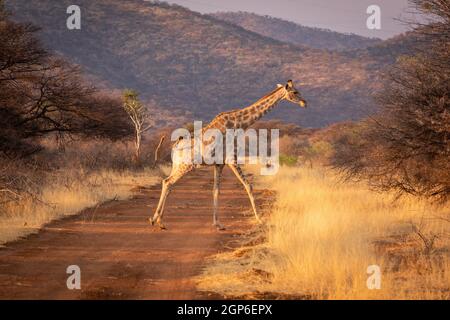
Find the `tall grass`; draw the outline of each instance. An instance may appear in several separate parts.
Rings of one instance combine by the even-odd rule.
[[[147,169],[141,170],[118,170],[107,169],[85,172],[82,168],[53,171],[43,182],[40,190],[39,201],[29,198],[25,198],[17,202],[11,202],[0,207],[0,245],[37,231],[43,224],[60,217],[74,214],[85,208],[94,206],[108,200],[129,198],[132,194],[132,188],[138,185],[145,186],[155,184],[159,179],[156,171]]]
[[[277,191],[277,200],[267,221],[267,227],[258,233],[265,240],[256,245],[244,246],[235,251],[218,255],[212,260],[198,281],[198,286],[202,290],[219,292],[226,295],[251,297],[259,294],[321,299],[367,299],[450,298],[449,222],[445,220],[449,218],[448,208],[437,208],[417,199],[404,198],[394,201],[394,195],[373,193],[363,185],[341,182],[333,171],[318,168],[314,169],[281,167],[277,175],[259,178],[258,184]],[[367,269],[368,265],[378,265],[381,269],[381,289],[370,290],[367,286]],[[436,236],[431,248],[427,248],[426,242]]]

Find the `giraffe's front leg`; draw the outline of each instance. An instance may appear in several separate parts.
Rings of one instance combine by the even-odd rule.
[[[220,181],[222,173],[223,167],[223,165],[215,165],[214,168],[214,177],[213,198],[213,225],[219,230],[225,230],[224,226],[219,223],[218,216],[218,210],[219,200],[218,200],[220,192]]]
[[[248,182],[240,167],[236,164],[229,164],[230,169],[231,169],[241,183],[244,187],[250,200],[253,211],[256,219],[258,223],[262,224],[262,221],[259,216],[257,212],[256,206],[251,184]]]

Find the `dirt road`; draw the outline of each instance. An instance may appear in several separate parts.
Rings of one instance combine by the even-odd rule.
[[[160,185],[142,190],[132,200],[108,202],[98,208],[86,210],[80,214],[47,224],[39,233],[9,244],[0,250],[0,299],[183,299],[216,298],[196,291],[193,277],[199,274],[205,262],[206,257],[222,251],[250,226],[253,217],[243,212],[249,212],[250,204],[243,189],[229,170],[225,168],[220,199],[221,222],[227,227],[226,231],[216,231],[212,226],[212,169],[202,169],[188,175],[173,190],[166,205],[165,222],[169,230],[159,230],[149,226],[147,219],[154,209],[159,196]],[[69,265],[78,265],[81,270],[81,290],[68,290],[66,284],[67,278],[66,269]],[[257,202],[261,203],[261,193],[255,192]]]

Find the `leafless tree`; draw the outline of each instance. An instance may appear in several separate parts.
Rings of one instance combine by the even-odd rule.
[[[149,114],[146,108],[140,101],[138,97],[138,92],[129,89],[124,91],[123,96],[124,101],[123,106],[124,109],[127,113],[133,125],[134,130],[135,134],[135,153],[134,158],[137,164],[140,162],[141,142],[143,133],[150,129],[152,126],[152,122],[150,118]]]

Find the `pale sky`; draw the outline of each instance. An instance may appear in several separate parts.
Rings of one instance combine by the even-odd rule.
[[[408,13],[408,0],[166,0],[170,3],[175,3],[196,11],[203,13],[208,13],[220,11],[244,11],[281,18],[304,25],[329,29],[340,32],[359,34],[365,36],[386,39],[407,30],[407,26],[394,19],[411,17]],[[366,12],[368,5],[378,5],[381,10],[381,30],[369,30],[366,26],[366,22],[368,15]]]

